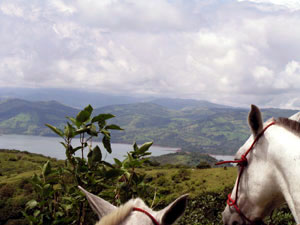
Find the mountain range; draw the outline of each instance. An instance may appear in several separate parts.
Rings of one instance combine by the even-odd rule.
[[[246,140],[250,133],[247,122],[248,109],[228,107],[204,101],[177,99],[156,99],[146,102],[126,104],[110,105],[99,107],[94,110],[95,115],[101,113],[111,113],[117,116],[110,121],[119,125],[126,130],[113,132],[112,137],[112,142],[119,143],[132,143],[136,141],[140,143],[147,141],[154,141],[154,144],[164,146],[180,148],[185,151],[218,154],[231,154],[235,153],[239,146]],[[75,116],[79,112],[78,108],[68,106],[55,101],[31,101],[19,99],[3,98],[0,102],[0,133],[7,134],[54,135],[44,124],[48,123],[61,128],[66,122],[66,116]],[[274,109],[262,109],[264,120],[273,117],[287,117],[297,112],[296,110]]]
[[[0,87],[0,98],[5,99],[14,99],[14,98],[27,100],[30,101],[56,101],[75,108],[82,108],[86,106],[87,102],[95,107],[100,107],[108,105],[137,103],[142,101],[149,100],[149,98],[140,98],[125,96],[114,95],[90,91],[86,91],[74,89],[45,88],[6,88]]]

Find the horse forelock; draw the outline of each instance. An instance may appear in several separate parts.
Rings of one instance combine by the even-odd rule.
[[[129,217],[132,212],[134,207],[136,207],[141,208],[148,211],[152,210],[148,208],[144,202],[144,201],[139,198],[135,198],[137,199],[132,199],[125,204],[119,207],[115,210],[109,214],[103,217],[102,217],[100,221],[95,224],[98,225],[119,225],[123,222]]]
[[[100,221],[95,224],[97,225],[118,225],[122,223],[130,214],[133,210],[134,206],[134,202],[132,201],[130,201],[125,204],[121,206],[109,214],[103,217],[102,217]]]
[[[300,136],[300,122],[286,118],[281,117],[277,119],[276,120],[276,124],[285,128],[297,135]]]

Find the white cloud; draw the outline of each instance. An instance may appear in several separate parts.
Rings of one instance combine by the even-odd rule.
[[[288,9],[292,11],[295,11],[300,10],[300,1],[298,0],[238,0],[239,2],[243,2],[247,1],[255,3],[264,4],[268,4],[272,6],[278,6],[283,7],[280,9]]]
[[[75,7],[72,6],[67,4],[64,2],[60,0],[52,0],[51,3],[58,11],[68,15],[68,14],[72,14],[76,12],[76,11]]]
[[[62,87],[84,88],[116,94],[161,96],[205,99],[221,103],[239,106],[246,106],[252,102],[264,106],[284,106],[293,107],[300,106],[299,94],[300,88],[300,29],[300,16],[290,10],[264,12],[256,7],[262,2],[237,1],[233,0],[225,1],[218,0],[208,1],[155,0],[151,1],[115,0],[76,0],[72,1],[62,0],[46,1],[30,0],[26,3],[18,0],[11,1],[3,0],[0,4],[0,80],[0,86],[55,87]]]
[[[78,14],[81,20],[87,24],[117,32],[129,30],[148,31],[163,31],[162,28],[169,30],[170,29],[182,29],[190,24],[184,24],[185,18],[180,8],[177,7],[169,1],[165,0],[138,1],[132,0],[104,0],[100,1],[96,0],[77,0]]]
[[[291,76],[295,76],[300,77],[300,63],[296,61],[292,61],[290,62],[286,65],[285,71],[286,73],[289,77]]]
[[[0,11],[4,14],[9,16],[22,17],[24,16],[24,13],[22,8],[12,3],[5,3],[0,5]]]

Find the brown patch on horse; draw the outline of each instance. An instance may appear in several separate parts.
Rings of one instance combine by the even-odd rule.
[[[288,118],[284,118],[280,117],[281,118],[276,119],[276,124],[281,126],[285,128],[298,135],[300,135],[300,122],[293,120],[292,120]]]

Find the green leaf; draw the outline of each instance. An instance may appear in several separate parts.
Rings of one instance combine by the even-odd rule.
[[[69,146],[65,143],[64,142],[60,142],[65,148],[66,150],[68,147]]]
[[[40,184],[41,182],[41,180],[39,176],[35,173],[34,174],[32,177],[32,182],[36,184]]]
[[[56,216],[59,217],[63,217],[64,215],[64,213],[62,212],[56,212]]]
[[[71,145],[70,154],[73,154],[77,151],[81,149],[82,149],[82,146],[77,146],[79,147],[73,148]],[[83,144],[83,149],[84,148],[87,147],[87,143],[86,142]]]
[[[115,164],[120,167],[122,167],[122,162],[116,158],[114,158]]]
[[[68,211],[71,210],[73,208],[72,204],[64,204],[63,206],[67,212]]]
[[[107,129],[116,130],[125,130],[123,129],[117,125],[113,124],[109,125],[104,128],[106,129],[109,130]]]
[[[93,118],[91,122],[93,123],[96,122],[103,121],[107,120],[111,118],[114,118],[115,116],[111,114],[100,114],[94,117]]]
[[[31,209],[35,208],[38,204],[39,203],[35,200],[30,200],[30,201],[26,203],[26,209]]]
[[[61,137],[63,137],[64,136],[63,131],[62,131],[58,128],[49,124],[45,124],[45,126],[49,127],[51,130]]]
[[[104,129],[103,128],[100,132],[108,138],[110,138],[110,132]]]
[[[127,153],[128,159],[130,163],[133,159],[134,160],[131,154]]]
[[[105,161],[102,161],[101,163],[106,166],[112,168],[114,168],[114,166],[109,163]]]
[[[76,120],[76,119],[72,117],[68,117],[68,116],[65,118],[69,119],[78,129],[80,127],[81,123]]]
[[[108,136],[103,136],[102,142],[104,146],[108,153],[111,153],[112,151],[111,147],[110,138],[106,137]]]
[[[108,178],[111,179],[122,175],[124,172],[122,170],[118,169],[112,169],[108,171],[107,171],[105,175],[107,179]]]
[[[79,123],[83,123],[89,120],[91,115],[91,112],[84,110],[83,110],[79,112],[76,117],[76,121],[81,122]]]
[[[36,217],[40,214],[40,210],[35,210],[34,215],[33,213],[34,217]]]
[[[139,152],[140,153],[144,153],[149,150],[150,147],[152,146],[153,142],[148,142],[144,143],[141,147],[140,145]]]
[[[66,127],[65,125],[64,134],[67,138],[73,138],[75,135],[75,128],[69,123],[68,122]]]
[[[139,149],[136,143],[137,142],[134,142],[133,147],[134,151],[138,151]]]
[[[93,110],[93,107],[89,104],[88,106],[83,109],[91,114]]]
[[[98,134],[96,126],[94,124],[90,124],[92,125],[88,127],[88,129],[87,133],[92,136],[98,136]]]
[[[132,160],[132,162],[131,160],[129,164],[130,166],[131,167],[137,167],[141,166],[141,162],[138,160]]]
[[[94,164],[95,163],[100,162],[102,159],[102,154],[100,149],[98,145],[97,144],[93,150],[89,152],[87,156],[88,158],[88,162],[90,166]]]
[[[143,156],[151,155],[153,153],[149,152],[145,152],[147,153],[143,153]]]
[[[88,165],[91,166],[92,165],[92,161],[93,151],[89,151],[88,156],[87,154],[88,161]]]
[[[82,127],[84,128],[80,128],[75,131],[76,136],[77,135],[85,132],[89,130],[89,128],[87,127]]]
[[[135,172],[132,176],[132,180],[136,183],[138,183],[139,179],[139,178]]]
[[[93,152],[93,162],[100,162],[102,159],[102,154],[100,149],[98,145],[96,145],[92,152]]]
[[[51,173],[51,165],[49,159],[43,166],[42,172],[44,177],[45,177]]]

